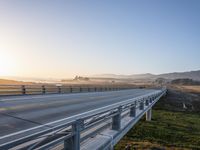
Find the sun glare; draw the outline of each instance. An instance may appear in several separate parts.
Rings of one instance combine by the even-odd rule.
[[[0,76],[13,76],[14,74],[15,68],[16,70],[15,65],[14,61],[11,56],[5,53],[0,52]]]

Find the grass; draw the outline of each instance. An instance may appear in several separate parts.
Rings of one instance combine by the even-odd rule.
[[[130,130],[126,136],[122,139],[115,149],[118,150],[124,149],[124,148],[127,144],[131,144],[133,149],[138,147],[139,148],[145,148],[146,142],[148,143],[148,148],[155,147],[162,149],[163,148],[167,149],[168,148],[174,148],[179,149],[177,148],[194,149],[200,149],[200,115],[198,114],[194,114],[182,112],[172,112],[164,110],[153,110],[153,116],[152,121],[148,122],[143,118],[140,122],[138,122],[136,126]],[[137,147],[133,145],[135,141],[138,144]]]
[[[193,86],[195,85],[191,86],[180,86],[178,87],[184,89],[182,90],[187,90],[189,92],[195,92],[200,93],[200,86],[198,85]]]
[[[156,105],[153,110],[153,115],[152,121],[149,122],[142,118],[127,134],[115,147],[116,150],[124,150],[127,145],[130,145],[131,150],[140,149],[148,149],[157,150],[161,149],[172,150],[200,150],[200,113],[195,111],[195,112],[185,110],[181,110],[182,104],[179,109],[177,103],[173,103],[173,98],[169,103],[165,100],[170,98],[164,98],[159,101]],[[174,111],[176,107],[178,111]]]

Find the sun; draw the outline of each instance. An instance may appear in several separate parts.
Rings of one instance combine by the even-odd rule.
[[[16,68],[15,67],[16,64],[15,63],[12,57],[12,56],[5,52],[0,51],[0,76],[13,76]]]

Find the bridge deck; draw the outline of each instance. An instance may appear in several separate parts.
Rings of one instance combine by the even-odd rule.
[[[1,137],[24,130],[48,123],[78,114],[95,109],[126,100],[132,98],[151,93],[157,90],[135,89],[131,89],[133,90],[128,90],[104,92],[79,93],[75,94],[66,94],[44,95],[30,96],[0,97],[0,135]],[[0,144],[5,141],[0,140]]]

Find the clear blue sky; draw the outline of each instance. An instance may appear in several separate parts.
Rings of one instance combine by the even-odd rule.
[[[196,70],[200,69],[200,0],[123,0],[63,0],[0,0],[0,7],[0,71],[0,75],[8,75],[38,77],[72,77],[76,75],[88,75],[105,73],[124,74],[144,73],[148,72],[157,74],[168,72]]]

